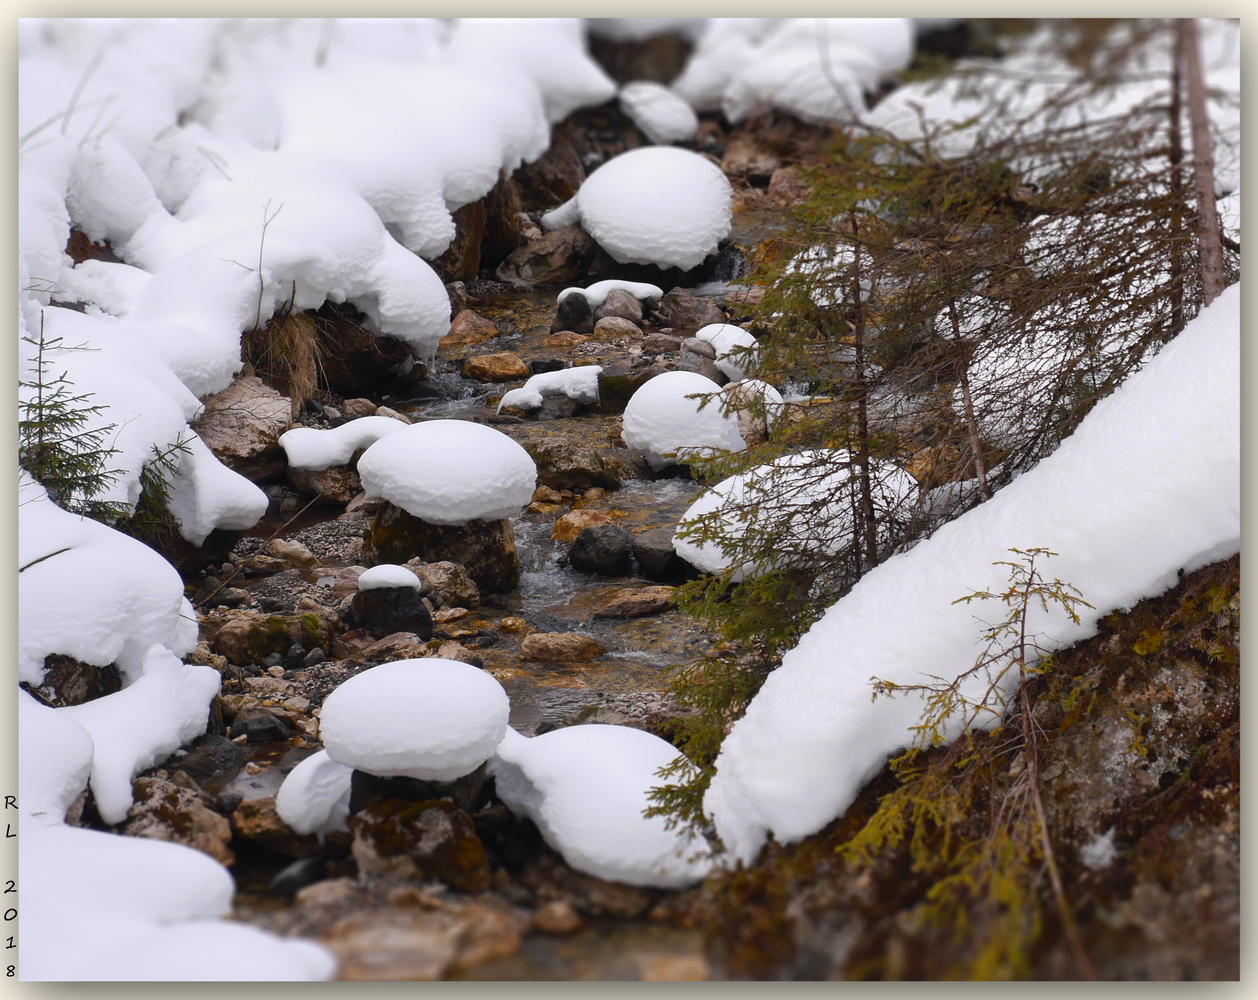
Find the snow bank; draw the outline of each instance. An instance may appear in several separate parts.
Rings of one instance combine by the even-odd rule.
[[[357,465],[366,494],[387,500],[422,520],[439,525],[460,525],[474,519],[493,520],[509,517],[530,503],[536,484],[536,465],[525,450],[505,434],[487,426],[466,421],[446,419],[418,423],[383,438],[365,450]]]
[[[717,532],[718,540],[704,541],[697,537],[673,539],[675,552],[702,572],[718,574],[732,569],[730,580],[737,581],[772,570],[786,568],[802,554],[810,559],[820,554],[834,555],[855,542],[853,512],[858,484],[848,451],[823,449],[791,454],[723,480],[693,503],[679,521],[679,527],[704,525]],[[872,495],[877,517],[885,533],[918,492],[916,480],[889,462],[874,462],[871,477]],[[762,562],[733,564],[733,558],[722,550],[719,539],[740,540],[753,524],[758,531],[772,532],[777,544],[774,554]]]
[[[523,386],[510,390],[502,396],[497,408],[499,413],[505,405],[529,410],[541,407],[544,396],[566,396],[580,403],[589,404],[597,403],[600,399],[598,377],[602,370],[602,365],[586,365],[550,372],[540,373],[529,378]]]
[[[575,197],[542,217],[543,226],[552,230],[577,222],[619,263],[634,263],[691,269],[717,250],[719,242],[730,232],[732,188],[719,167],[698,154],[671,147],[654,146],[631,150],[603,164],[585,180]]]
[[[348,464],[356,452],[367,448],[384,437],[411,425],[392,417],[372,415],[351,420],[334,428],[326,429],[302,427],[291,429],[280,436],[279,443],[286,453],[288,464],[294,468],[322,470],[335,466]]]
[[[700,409],[704,397],[720,393],[720,388],[711,379],[696,373],[675,370],[655,376],[636,390],[624,409],[622,438],[629,447],[642,451],[651,467],[657,471],[669,465],[684,462],[687,455],[712,449],[740,452],[747,445],[739,432],[737,417],[723,412],[719,397],[710,400]]]
[[[909,744],[923,705],[913,696],[869,700],[871,676],[905,685],[955,677],[972,666],[982,650],[980,621],[1003,617],[1004,609],[951,603],[974,589],[1000,590],[1007,577],[993,562],[1009,558],[1008,548],[1048,547],[1060,554],[1043,571],[1078,588],[1100,616],[1161,592],[1174,583],[1178,569],[1191,570],[1239,550],[1239,286],[1233,286],[1109,398],[1102,400],[1056,452],[980,506],[938,530],[933,536],[872,570],[809,631],[772,674],[725,741],[705,803],[724,842],[736,858],[751,860],[769,834],[789,843],[814,832],[845,811],[862,785],[881,769],[889,755]],[[1033,609],[1028,630],[1049,650],[1095,634],[1094,620],[1075,625],[1059,612]],[[914,628],[902,628],[903,608],[914,609]]]
[[[646,81],[636,81],[621,87],[618,97],[621,108],[652,144],[664,144],[689,141],[695,137],[698,127],[698,118],[690,104],[677,93],[662,84]]]
[[[350,678],[329,695],[321,708],[320,731],[330,760],[379,776],[405,775],[422,780],[451,781],[475,770],[492,755],[506,730],[510,704],[504,689],[494,678],[475,666],[440,658],[396,660]]]
[[[650,790],[660,782],[656,772],[679,758],[675,747],[658,737],[635,728],[605,725],[578,725],[527,738],[509,728],[489,766],[499,796],[515,814],[532,819],[547,842],[571,867],[599,878],[647,887],[680,888],[699,882],[711,867],[709,861],[692,859],[705,845],[693,843],[677,830],[669,830],[663,817],[644,818]]]

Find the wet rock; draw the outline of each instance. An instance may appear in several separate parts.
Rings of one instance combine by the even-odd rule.
[[[439,341],[439,348],[448,348],[453,346],[472,345],[486,342],[499,336],[500,332],[495,324],[469,309],[465,309],[454,316],[448,334]]]
[[[411,559],[404,565],[423,580],[425,594],[436,597],[442,606],[474,608],[480,605],[479,589],[465,567],[456,562],[445,560],[433,562]]]
[[[568,556],[570,565],[577,570],[604,576],[621,576],[629,573],[632,557],[632,537],[628,531],[616,524],[603,524],[586,527],[578,535],[570,548]]]
[[[288,466],[286,470],[287,481],[292,488],[303,495],[320,497],[332,503],[346,505],[362,492],[361,480],[356,470],[349,466],[333,466],[324,470],[304,469]]]
[[[359,591],[352,598],[347,618],[349,623],[377,637],[381,637],[399,632],[411,632],[425,640],[431,637],[433,629],[433,621],[417,587],[382,587]]]
[[[273,653],[283,654],[295,643],[300,643],[308,649],[318,646],[327,649],[332,636],[341,626],[339,618],[328,609],[312,608],[300,614],[267,614],[247,609],[230,609],[202,616],[202,627],[207,638],[230,663],[239,666],[260,662]]]
[[[555,230],[527,243],[514,251],[497,267],[495,274],[498,279],[517,287],[532,287],[538,285],[567,286],[580,277],[597,249],[597,244],[579,225],[575,224]]]
[[[578,509],[569,512],[558,518],[552,527],[551,536],[552,540],[569,543],[575,541],[578,535],[588,527],[613,523],[613,519],[608,515],[598,511],[587,509]]]
[[[527,378],[530,374],[530,366],[514,353],[504,352],[495,354],[470,357],[464,363],[461,370],[462,377],[482,382],[503,382]]]
[[[297,834],[281,819],[275,807],[275,795],[243,800],[231,813],[231,827],[238,839],[256,847],[260,847],[289,857],[300,858],[317,854],[320,848],[319,838],[314,834]]]
[[[368,806],[350,817],[349,823],[353,837],[352,852],[361,875],[382,875],[405,879],[438,880],[458,891],[479,893],[490,886],[488,857],[468,814],[451,802],[439,800],[418,803],[399,799],[387,799]]]
[[[541,341],[542,346],[550,347],[571,348],[588,341],[590,337],[568,330],[564,330],[551,334]]]
[[[225,391],[204,398],[205,410],[191,426],[220,461],[246,478],[263,479],[280,472],[285,467],[285,458],[277,440],[292,424],[292,401],[264,383],[254,375],[238,377]]]
[[[667,293],[660,301],[658,313],[664,318],[666,326],[682,329],[698,329],[709,324],[726,322],[726,316],[722,309],[712,300],[700,297],[683,288],[675,288]]]
[[[604,645],[593,638],[575,633],[534,633],[524,638],[519,648],[520,659],[553,663],[580,662],[591,662],[608,650]]]
[[[565,899],[545,901],[533,914],[533,927],[541,933],[562,936],[574,933],[584,927],[584,921],[571,902]]]
[[[282,538],[276,538],[267,543],[266,550],[268,554],[285,561],[289,566],[302,569],[309,569],[317,566],[319,561],[309,548],[300,542]]]
[[[476,518],[464,525],[446,526],[432,525],[389,503],[376,514],[364,534],[363,561],[370,566],[385,563],[405,564],[409,559],[418,558],[425,561],[453,561],[461,564],[481,592],[506,593],[517,587],[520,574],[520,563],[510,522],[506,519],[488,522]]]
[[[680,583],[696,577],[698,571],[675,553],[673,542],[675,530],[671,527],[659,527],[633,535],[633,552],[642,576],[661,583]]]
[[[21,685],[44,702],[54,707],[63,707],[82,704],[121,690],[121,675],[116,665],[96,666],[63,654],[49,654],[44,660],[45,672],[41,685],[34,687],[27,684]]]
[[[676,607],[671,586],[651,586],[638,588],[621,588],[612,592],[610,598],[594,615],[594,619],[631,619],[651,616],[671,610]]]
[[[618,362],[604,366],[598,377],[600,408],[605,413],[620,413],[634,393],[648,380],[669,370],[658,364],[639,360]]]
[[[578,334],[592,334],[594,329],[593,315],[588,301],[583,294],[571,294],[558,303],[555,316],[550,329],[552,334],[564,331],[574,332]]]
[[[196,738],[186,749],[177,750],[165,763],[164,767],[174,775],[181,771],[200,786],[213,779],[230,778],[244,768],[245,756],[242,750],[228,738],[219,735],[205,734]]]
[[[600,448],[586,437],[575,438],[552,435],[539,429],[539,433],[523,433],[516,438],[536,463],[538,482],[555,490],[583,490],[592,486],[616,490],[623,479],[628,477],[630,470],[608,448]]]
[[[642,331],[639,326],[627,319],[612,316],[599,319],[593,328],[593,334],[596,339],[609,342],[623,339],[636,340],[642,336]]]
[[[231,839],[231,826],[227,819],[213,809],[211,800],[197,789],[184,787],[171,781],[156,777],[141,777],[134,782],[134,801],[119,831],[125,835],[179,843],[199,850],[225,865],[234,865],[235,858],[229,846]]]
[[[597,328],[597,322],[607,318],[619,318],[629,321],[637,327],[641,325],[644,313],[643,304],[639,299],[624,289],[613,289],[608,295],[605,301],[593,313]]]
[[[271,712],[259,709],[253,709],[239,714],[232,723],[229,734],[231,740],[237,740],[244,736],[247,743],[252,744],[287,741],[293,734],[293,730],[283,719]]]

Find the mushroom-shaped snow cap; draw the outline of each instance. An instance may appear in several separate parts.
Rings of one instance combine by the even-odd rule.
[[[699,154],[673,147],[655,146],[631,150],[605,163],[588,177],[573,199],[542,217],[545,228],[554,229],[577,222],[619,263],[637,263],[691,270],[717,249],[720,241],[730,232],[732,189],[720,168]]]
[[[536,465],[525,450],[510,437],[490,427],[468,421],[445,419],[413,424],[376,442],[364,452],[357,465],[366,494],[384,499],[424,521],[438,525],[462,525],[474,519],[498,520],[515,514],[530,502],[536,485]]]
[[[452,781],[475,770],[492,755],[506,732],[509,709],[508,696],[497,680],[475,666],[442,658],[405,659],[377,666],[346,681],[329,695],[322,706],[320,730],[329,759],[380,777],[405,776],[428,781]]]
[[[666,741],[643,730],[620,726],[592,724],[567,727],[529,739],[510,729],[489,765],[500,798],[513,813],[531,818],[547,842],[573,868],[600,878],[647,887],[680,888],[702,880],[712,863],[696,856],[707,846],[680,829],[670,829],[663,816],[644,817],[651,789],[659,784],[658,770],[679,760],[678,751]]]
[[[641,450],[654,470],[658,470],[676,462],[685,462],[687,454],[713,450],[741,451],[745,447],[736,416],[723,412],[720,395],[713,397],[700,409],[702,397],[720,393],[720,387],[709,378],[694,372],[674,371],[657,375],[638,388],[627,404],[623,416],[622,437],[629,447]]]
[[[422,590],[424,585],[422,580],[412,571],[403,566],[392,564],[380,564],[363,571],[357,578],[357,586],[360,591],[379,589],[407,588]]]
[[[747,378],[747,369],[753,359],[752,351],[756,348],[757,342],[751,334],[736,325],[721,323],[704,326],[694,334],[697,339],[710,343],[716,351],[715,366],[734,382]],[[741,350],[743,351],[730,359],[731,352]]]

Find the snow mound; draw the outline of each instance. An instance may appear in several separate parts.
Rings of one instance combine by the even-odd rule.
[[[694,335],[698,339],[712,344],[716,351],[715,366],[732,381],[739,381],[748,377],[747,368],[754,359],[754,350],[756,346],[756,340],[751,334],[736,325],[720,323],[708,325],[699,329]],[[741,351],[736,355],[737,361],[730,359],[731,352]]]
[[[711,868],[708,861],[690,859],[703,846],[668,828],[663,817],[644,818],[650,789],[661,782],[656,772],[679,758],[676,748],[660,738],[639,729],[607,725],[578,725],[528,739],[510,728],[489,765],[500,797],[514,813],[532,819],[547,842],[573,868],[597,877],[633,885],[663,888],[680,888],[699,882]]]
[[[851,467],[851,455],[842,449],[822,449],[790,454],[721,481],[692,504],[679,521],[679,536],[688,527],[706,526],[724,540],[741,541],[749,526],[773,534],[773,554],[761,561],[734,562],[735,557],[725,552],[717,540],[674,537],[674,548],[678,555],[703,572],[718,574],[730,570],[730,580],[737,581],[823,555],[835,555],[855,542],[853,516],[858,470]],[[897,520],[896,515],[919,493],[915,479],[889,462],[874,462],[870,481],[877,519],[885,531]]]
[[[334,690],[323,703],[320,730],[330,760],[378,776],[408,776],[422,780],[451,781],[475,770],[492,755],[506,730],[510,702],[500,683],[475,666],[438,657],[389,662],[353,677]]]
[[[392,564],[380,564],[364,570],[357,579],[357,586],[360,591],[376,589],[403,588],[422,589],[423,583],[415,573],[403,566]]]
[[[556,298],[557,305],[572,295],[580,294],[586,299],[592,311],[604,304],[611,290],[624,290],[639,300],[658,299],[664,295],[663,291],[658,285],[642,282],[635,282],[619,279],[608,279],[591,284],[588,288],[573,287],[565,288]]]
[[[545,396],[566,396],[582,404],[592,404],[600,401],[598,377],[602,370],[602,365],[585,365],[557,371],[540,373],[529,378],[523,386],[509,391],[502,396],[497,409],[498,413],[507,406],[529,409],[539,408]]]
[[[721,838],[737,859],[751,860],[769,834],[789,843],[816,831],[846,810],[862,785],[882,768],[888,756],[910,743],[923,706],[915,697],[869,699],[871,676],[906,685],[956,677],[973,666],[983,650],[981,620],[998,620],[1008,609],[952,603],[969,591],[1004,589],[1007,571],[992,563],[1009,559],[1010,548],[1048,547],[1059,554],[1045,571],[1079,589],[1099,617],[1161,592],[1175,583],[1178,570],[1190,571],[1240,550],[1239,284],[1226,290],[1140,371],[1098,404],[1057,451],[985,502],[869,572],[789,651],[726,738],[705,803]],[[1049,651],[1095,634],[1095,617],[1074,625],[1056,606],[1032,609],[1027,629]],[[974,677],[965,695],[980,698],[985,681]],[[914,628],[903,628],[903,608],[913,608]],[[960,735],[961,720],[955,718],[946,739]]]
[[[536,485],[536,465],[525,450],[508,436],[485,425],[449,419],[420,422],[384,437],[365,450],[357,465],[367,495],[382,498],[423,520],[436,525],[460,525],[474,519],[492,520],[510,517],[530,502]]]
[[[622,110],[644,134],[651,143],[663,145],[676,142],[683,142],[693,139],[698,130],[698,119],[694,110],[684,98],[666,86],[655,82],[639,81],[622,85],[619,94],[619,102]]]
[[[302,469],[323,470],[350,462],[355,452],[368,448],[379,440],[410,425],[393,417],[372,415],[354,419],[329,429],[303,427],[293,428],[280,436],[279,443],[286,453],[289,466]]]
[[[285,778],[276,796],[276,810],[281,819],[299,835],[315,833],[321,835],[348,828],[349,804],[353,768],[332,760],[326,750],[320,750],[299,763]]]
[[[543,226],[551,230],[577,222],[618,262],[692,269],[713,253],[730,230],[732,189],[720,168],[698,154],[672,147],[656,146],[631,150],[603,164],[587,178],[573,199],[542,217]]]
[[[694,372],[674,371],[661,374],[649,380],[636,390],[626,406],[623,416],[622,438],[629,447],[641,450],[654,470],[685,461],[687,455],[711,450],[742,451],[746,443],[739,432],[737,417],[723,413],[719,396],[700,409],[702,398],[688,398],[697,394],[704,396],[720,393],[720,388],[710,379]]]

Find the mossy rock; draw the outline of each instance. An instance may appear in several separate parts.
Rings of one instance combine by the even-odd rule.
[[[202,622],[207,638],[230,663],[240,666],[259,663],[273,653],[283,654],[296,642],[308,649],[328,647],[339,623],[331,613],[266,614],[246,609],[236,609],[204,617]]]
[[[375,516],[364,533],[363,561],[365,565],[395,564],[402,565],[415,558],[428,562],[452,561],[462,565],[482,593],[508,593],[518,585],[521,571],[512,528],[508,520],[485,521],[476,518],[463,525],[445,526],[430,524],[391,504],[387,504]]]
[[[350,825],[353,836],[353,854],[361,875],[377,874],[406,879],[436,879],[455,890],[474,893],[486,890],[491,883],[488,856],[469,815],[451,802],[440,800],[421,802],[386,798],[351,816]]]

